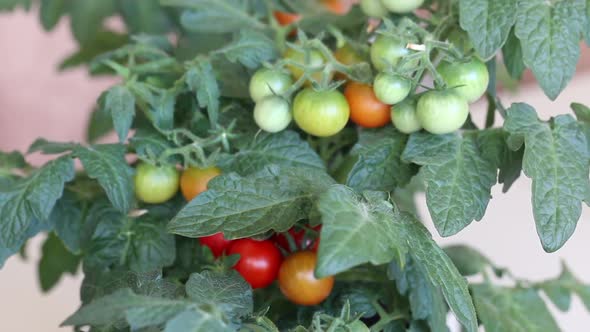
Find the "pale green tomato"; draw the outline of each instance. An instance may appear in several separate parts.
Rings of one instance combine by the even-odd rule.
[[[293,83],[289,74],[274,70],[265,68],[264,68],[257,71],[252,77],[249,84],[249,92],[251,97],[255,102],[259,102],[266,97],[274,95],[280,95],[286,92],[290,88]]]
[[[254,109],[254,118],[257,125],[263,130],[271,133],[275,133],[284,130],[290,123],[292,118],[288,102],[284,98],[277,96],[270,96],[263,99],[257,103]]]
[[[416,100],[407,100],[391,107],[391,117],[393,125],[401,132],[406,134],[410,134],[418,131],[422,129],[422,126],[419,121],[416,112]]]
[[[383,35],[379,35],[371,46],[370,49],[370,57],[373,64],[378,71],[383,71],[388,68],[388,64],[394,66],[399,62],[401,58],[410,54],[410,50],[406,48],[406,43],[394,37]]]
[[[394,13],[408,13],[413,11],[419,8],[424,2],[424,0],[381,0],[381,2],[385,8]]]
[[[306,88],[297,94],[294,100],[293,107],[293,116],[295,121],[302,130],[309,134],[322,137],[332,136],[341,131],[347,124],[350,114],[350,109],[346,98],[338,91],[315,91],[310,88]]]
[[[489,74],[486,65],[480,60],[476,58],[472,58],[469,62],[457,62],[455,63],[443,62],[437,67],[437,71],[441,76],[448,86],[450,88],[454,88],[458,94],[465,98],[470,103],[478,100],[486,91],[489,81]]]
[[[459,129],[463,125],[467,118],[469,113],[469,105],[466,100],[451,89],[442,91],[433,90],[426,93],[420,97],[417,106],[417,116],[423,128],[429,132],[435,134],[444,134],[451,133]]]
[[[159,167],[141,162],[136,168],[136,172],[134,180],[136,197],[142,201],[148,203],[157,204],[165,202],[172,198],[177,192],[179,188],[180,175],[175,166],[161,166]]]
[[[396,75],[384,73],[379,73],[376,77],[373,85],[373,89],[377,98],[383,103],[391,105],[395,104],[405,99],[411,91],[412,85],[411,81],[403,77]]]
[[[360,3],[361,10],[368,16],[377,18],[381,18],[387,15],[387,10],[383,5],[381,1],[382,0],[361,0]]]

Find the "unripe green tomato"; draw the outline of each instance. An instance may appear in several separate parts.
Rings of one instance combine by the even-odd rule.
[[[407,100],[395,105],[391,109],[391,116],[392,122],[396,129],[403,133],[408,134],[421,130],[422,126],[418,118],[416,111],[416,100]]]
[[[135,184],[135,193],[139,200],[148,203],[157,204],[165,202],[172,198],[175,195],[179,188],[179,173],[175,166],[161,166],[159,167],[141,162],[136,168],[136,172],[134,180]]]
[[[343,94],[336,90],[328,91],[316,91],[310,88],[306,88],[297,94],[294,100],[293,107],[293,116],[295,121],[302,130],[309,134],[322,137],[332,136],[341,131],[347,124],[350,114],[350,109],[347,101]]]
[[[381,2],[385,8],[394,13],[402,14],[411,12],[419,8],[424,2],[424,0],[381,0]]]
[[[361,0],[360,3],[361,10],[368,16],[372,17],[379,18],[385,17],[388,13],[387,9],[382,4],[381,0]]]
[[[309,53],[309,61],[307,65],[312,68],[323,68],[326,61],[321,52],[312,49]],[[289,48],[284,54],[284,58],[297,62],[301,64],[305,64],[305,53],[291,48]],[[294,80],[298,80],[304,73],[303,69],[297,66],[292,65],[288,65],[287,68],[291,73]],[[318,81],[318,82],[322,80],[323,73],[321,70],[315,72],[311,75],[314,80]]]
[[[406,43],[394,37],[383,35],[379,35],[371,46],[370,49],[370,55],[371,61],[376,69],[383,72],[390,65],[395,66],[400,60],[403,57],[410,54],[410,50],[406,48]],[[416,66],[413,63],[412,66]]]
[[[275,133],[283,130],[290,124],[292,117],[290,111],[289,103],[283,98],[279,96],[270,96],[263,99],[257,103],[254,109],[254,118],[257,125],[263,130],[271,133]]]
[[[420,97],[417,106],[417,116],[423,128],[429,132],[435,134],[444,134],[451,133],[459,129],[463,125],[467,118],[469,113],[469,105],[467,101],[451,89],[442,91],[433,90],[426,93]]]
[[[286,73],[270,69],[264,68],[255,72],[250,81],[249,86],[250,97],[257,103],[266,97],[274,95],[280,95],[286,92],[293,84],[292,78]]]
[[[383,103],[391,105],[395,104],[405,99],[409,94],[413,84],[406,78],[396,75],[385,73],[379,73],[374,80],[373,87],[376,97]]]
[[[370,332],[370,330],[362,321],[358,320],[348,325],[348,331],[353,332]]]
[[[464,63],[458,62],[455,63],[443,62],[437,67],[437,71],[441,76],[448,86],[450,88],[454,88],[455,91],[470,103],[478,100],[486,91],[489,81],[489,74],[486,65],[480,60],[476,58],[473,58],[469,61]]]

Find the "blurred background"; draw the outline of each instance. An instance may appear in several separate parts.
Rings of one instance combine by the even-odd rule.
[[[90,78],[83,68],[59,73],[55,65],[76,49],[66,20],[62,20],[57,28],[49,34],[42,31],[36,12],[25,13],[20,12],[0,14],[0,106],[0,150],[8,151],[13,150],[25,151],[35,138],[42,137],[55,141],[82,141],[90,111],[100,93],[117,81],[111,78]],[[548,254],[543,251],[536,234],[530,201],[530,180],[522,176],[507,194],[502,194],[500,186],[494,187],[486,215],[481,222],[475,222],[457,236],[443,240],[436,235],[424,203],[424,197],[419,197],[421,215],[440,244],[463,243],[479,249],[498,265],[509,269],[518,277],[536,281],[557,276],[561,270],[561,262],[565,262],[577,277],[590,285],[590,209],[585,206],[576,233],[558,253]],[[43,236],[38,236],[28,243],[26,261],[19,257],[11,257],[0,272],[0,331],[30,331],[61,332],[71,330],[57,326],[79,306],[79,287],[82,279],[81,275],[65,277],[49,294],[42,294],[37,278],[37,264]],[[574,101],[590,105],[590,51],[583,45],[583,57],[575,78],[555,102],[551,102],[536,85],[529,75],[526,84],[515,94],[503,92],[503,103],[508,106],[512,101],[522,101],[533,105],[544,119],[559,114],[570,113],[569,104]],[[564,331],[587,331],[590,324],[590,315],[575,296],[569,313],[561,313],[550,303],[549,308],[556,313],[559,324]],[[46,158],[34,154],[27,159],[34,164],[41,164]],[[475,107],[472,111],[476,119],[483,119],[482,108]]]

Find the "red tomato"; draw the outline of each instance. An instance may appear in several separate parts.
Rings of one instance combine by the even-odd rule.
[[[234,241],[227,251],[228,255],[240,254],[240,259],[234,267],[242,276],[254,289],[269,286],[277,277],[282,260],[282,256],[279,250],[272,241],[267,240],[263,241],[258,241],[251,239],[240,239]]]
[[[309,235],[306,229],[297,229],[293,227],[287,231],[293,239],[297,249],[301,249],[303,250],[310,249],[314,251],[317,251],[319,239]],[[291,252],[291,250],[287,236],[283,233],[279,233],[273,236],[273,241],[281,248],[287,251],[287,252]],[[311,228],[319,233],[321,229],[321,225]]]
[[[202,237],[198,239],[201,245],[206,246],[210,249],[215,257],[221,256],[233,241],[225,239],[224,235],[220,232],[209,236]]]
[[[350,119],[359,126],[367,128],[375,128],[387,125],[390,121],[391,117],[390,110],[390,106],[380,101],[376,96],[371,85],[355,82],[351,82],[346,85],[344,93],[350,107]]]
[[[282,292],[289,300],[299,305],[304,305],[309,306],[318,304],[328,297],[332,290],[334,283],[334,276],[325,277],[320,279],[316,278],[314,273],[317,260],[317,253],[310,251],[300,251],[286,258],[280,268],[279,275],[279,285]]]
[[[298,22],[303,17],[300,15],[295,13],[291,13],[282,11],[274,11],[273,14],[275,18],[281,26],[284,26],[292,24]],[[290,36],[294,36],[296,34],[296,30],[294,28],[289,34]]]

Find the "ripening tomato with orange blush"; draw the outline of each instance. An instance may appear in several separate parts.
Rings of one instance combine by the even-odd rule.
[[[371,85],[357,82],[349,82],[346,87],[344,93],[350,108],[350,119],[359,126],[366,128],[375,128],[382,127],[390,123],[391,116],[390,111],[390,106],[380,101],[376,96]]]

